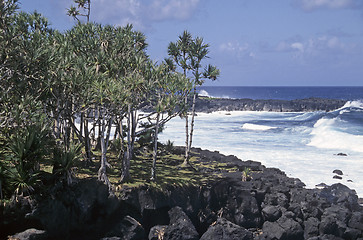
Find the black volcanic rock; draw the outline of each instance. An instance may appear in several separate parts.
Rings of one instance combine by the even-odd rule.
[[[69,187],[56,186],[43,195],[34,198],[32,202],[20,199],[12,205],[1,206],[0,223],[0,239],[31,228],[42,229],[52,239],[132,239],[140,239],[144,238],[157,239],[157,233],[162,233],[165,239],[198,239],[203,236],[203,239],[224,239],[211,236],[225,236],[225,239],[232,239],[238,236],[242,239],[263,239],[357,239],[363,238],[363,208],[359,204],[356,192],[341,184],[336,184],[319,189],[306,189],[299,179],[287,177],[283,171],[275,168],[267,168],[261,164],[251,161],[244,162],[233,156],[225,156],[215,152],[194,148],[192,153],[199,155],[198,161],[217,161],[235,169],[234,172],[218,171],[221,177],[210,181],[204,185],[169,185],[160,190],[146,185],[134,188],[122,188],[118,194],[118,198],[109,193],[107,187],[94,179],[83,179]],[[247,167],[251,167],[251,181],[242,182],[240,173]]]
[[[108,236],[117,237],[119,237],[124,240],[142,240],[146,238],[146,234],[144,229],[142,225],[136,220],[130,216],[126,215],[120,222],[116,224],[115,225],[111,231],[107,233]]]
[[[336,169],[332,172],[338,175],[343,175],[343,172],[340,170]]]
[[[197,240],[199,239],[199,235],[194,226],[189,218],[180,207],[173,207],[169,212],[170,220],[170,224],[166,227],[163,239],[168,240]]]
[[[196,111],[199,112],[231,111],[262,111],[285,112],[299,112],[322,111],[331,111],[342,107],[347,102],[343,100],[329,99],[314,98],[291,100],[263,100],[241,99],[210,98],[199,98],[198,96],[196,103]]]
[[[45,240],[49,238],[47,234],[44,230],[30,229],[27,230],[23,232],[19,233],[18,233],[10,237],[9,239],[24,240]]]
[[[304,239],[304,231],[301,225],[293,219],[283,216],[280,218],[275,222],[265,222],[262,228],[263,233],[262,237],[268,239],[279,239],[283,240],[283,239],[287,240],[292,239],[296,240],[300,240]]]
[[[280,218],[282,216],[282,212],[280,207],[278,206],[274,206],[268,205],[262,209],[262,214],[264,218],[265,221],[268,221],[273,222]]]
[[[207,231],[203,234],[200,240],[252,240],[253,238],[253,234],[249,231],[242,227],[227,220],[223,218],[218,218],[218,220],[209,227]]]
[[[166,228],[169,226],[165,225],[157,225],[153,227],[150,230],[148,237],[149,240],[156,240],[163,239],[163,238]]]

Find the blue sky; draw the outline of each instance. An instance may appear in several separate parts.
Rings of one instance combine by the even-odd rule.
[[[92,0],[91,20],[103,24],[122,25],[132,23],[136,29],[141,31],[146,35],[148,44],[148,54],[156,61],[160,61],[167,56],[167,47],[170,41],[176,41],[178,36],[185,30],[190,31],[193,36],[203,37],[206,42],[210,44],[210,53],[207,62],[219,67],[221,71],[221,77],[216,82],[207,82],[206,85],[219,86],[363,86],[363,0],[212,0]],[[66,13],[66,8],[72,5],[73,0],[20,0],[21,10],[28,12],[36,10],[48,18],[53,28],[63,31],[71,28],[75,23]]]

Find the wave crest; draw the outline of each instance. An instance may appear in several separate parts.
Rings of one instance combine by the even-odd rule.
[[[277,127],[268,126],[264,125],[261,125],[249,123],[245,123],[242,125],[242,129],[248,130],[263,131],[271,130],[272,129],[276,129]]]
[[[311,134],[313,136],[311,140],[307,145],[325,149],[335,149],[344,151],[348,151],[363,152],[362,146],[363,144],[363,136],[351,134],[340,130],[342,127],[343,121],[338,118],[323,118],[318,120],[315,124]]]
[[[337,110],[340,110],[352,108],[361,109],[363,110],[363,100],[357,100],[353,101],[347,101],[344,106]]]

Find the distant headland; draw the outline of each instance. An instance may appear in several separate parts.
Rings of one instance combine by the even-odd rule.
[[[314,98],[303,99],[289,100],[274,100],[276,99],[268,100],[238,99],[220,98],[198,97],[196,101],[196,111],[199,112],[231,111],[262,111],[285,112],[301,112],[324,111],[331,111],[343,107],[346,102],[345,100],[332,99]]]

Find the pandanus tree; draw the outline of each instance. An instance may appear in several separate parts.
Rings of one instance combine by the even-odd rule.
[[[181,116],[185,118],[186,141],[185,142],[185,156],[183,165],[190,165],[189,160],[190,151],[192,143],[194,128],[195,106],[197,91],[197,87],[202,85],[206,79],[216,80],[219,75],[219,70],[217,67],[210,65],[205,66],[201,63],[208,58],[209,49],[209,45],[205,43],[203,39],[197,36],[194,40],[188,31],[184,31],[182,35],[180,35],[177,42],[171,42],[168,47],[168,53],[171,58],[183,71],[184,75],[190,77],[192,86],[191,97],[192,97],[191,112],[191,121],[189,124],[188,113]],[[187,106],[190,95],[185,97],[185,103]]]
[[[118,118],[118,124],[121,138],[123,138],[122,120],[126,118],[127,132],[127,147],[122,160],[122,168],[121,181],[128,181],[131,177],[129,172],[130,166],[130,161],[133,156],[136,131],[139,120],[138,111],[147,98],[147,89],[149,78],[147,74],[150,67],[150,62],[145,52],[146,47],[145,36],[140,32],[133,30],[132,25],[128,25],[124,27],[117,27],[105,26],[100,34],[101,53],[97,69],[107,81],[104,81],[105,98],[108,102],[108,106],[104,108],[107,114],[100,113],[107,118],[108,127],[105,142],[101,144],[101,149],[107,150],[110,135],[109,132],[111,126]],[[102,131],[99,135],[103,136]],[[105,156],[104,151],[101,152]]]
[[[139,122],[140,121],[139,110],[142,105],[146,100],[147,88],[147,80],[144,76],[145,70],[148,66],[145,58],[141,57],[135,57],[135,66],[139,66],[136,69],[123,79],[126,93],[125,103],[127,107],[125,116],[126,120],[127,131],[126,135],[127,147],[122,160],[122,165],[121,182],[126,182],[131,179],[130,172],[130,161],[134,154],[134,146],[137,134],[136,130]],[[141,68],[144,67],[144,69]]]
[[[159,127],[163,125],[174,117],[185,111],[186,105],[185,107],[184,100],[188,94],[191,88],[191,85],[188,79],[182,74],[175,72],[173,72],[168,63],[162,63],[161,65],[154,67],[152,74],[153,76],[152,98],[150,99],[154,108],[154,124],[153,122],[154,130],[154,134],[153,141],[154,145],[153,152],[153,161],[151,171],[151,180],[154,181],[156,180],[156,166],[158,155],[158,137]],[[151,117],[147,118],[151,120]]]
[[[0,20],[0,108],[1,113],[0,118],[1,125],[0,132],[0,139],[5,139],[1,144],[1,148],[5,149],[1,160],[8,159],[5,163],[8,167],[9,182],[18,195],[30,192],[38,180],[37,171],[42,160],[48,154],[42,150],[51,149],[51,143],[48,126],[47,106],[49,94],[47,82],[51,73],[52,52],[49,47],[54,33],[48,26],[47,20],[36,12],[31,14],[16,12],[17,6],[17,0],[8,1],[1,1],[0,6],[1,15]]]
[[[89,90],[93,82],[98,76],[95,65],[94,57],[97,52],[97,42],[95,38],[95,26],[88,24],[76,26],[64,34],[56,33],[51,47],[56,54],[52,67],[54,73],[50,82],[51,96],[51,114],[54,121],[54,133],[55,137],[62,140],[66,147],[69,147],[75,133],[79,141],[85,145],[87,160],[91,161],[91,151],[88,128],[83,126],[88,125],[88,117],[84,121],[83,116],[90,111],[91,94]],[[81,115],[80,130],[76,125],[76,117]],[[87,133],[83,135],[83,131]]]
[[[8,9],[1,9],[4,14],[3,19],[1,20],[3,27],[0,31],[0,43],[1,47],[0,54],[0,97],[1,115],[0,120],[4,128],[9,130],[17,126],[24,126],[24,122],[14,122],[16,119],[12,113],[20,104],[24,104],[30,102],[46,102],[49,90],[45,84],[50,73],[51,52],[49,49],[49,43],[52,36],[52,30],[48,28],[47,20],[37,13],[30,14],[13,12],[16,8],[16,1],[11,1],[3,2],[1,6]],[[13,13],[7,17],[5,11]]]
[[[191,44],[189,49],[190,59],[190,68],[192,73],[193,79],[193,89],[192,96],[193,96],[191,113],[192,117],[191,122],[189,136],[189,142],[186,148],[187,148],[185,157],[184,161],[184,165],[189,164],[189,156],[192,144],[194,128],[195,111],[196,97],[197,93],[196,88],[202,85],[206,79],[216,80],[220,73],[218,68],[210,64],[203,68],[202,61],[208,57],[209,45],[204,42],[202,38],[197,37]]]
[[[190,46],[192,42],[193,41],[192,36],[189,32],[185,30],[182,35],[179,35],[179,37],[178,41],[174,42],[170,42],[168,48],[168,55],[172,58],[167,60],[167,62],[171,68],[175,68],[174,63],[181,68],[185,77],[187,77],[188,70],[190,70],[190,59],[189,54],[190,50]],[[189,130],[188,113],[186,110],[186,114],[181,115],[185,120],[185,131],[186,135],[185,146],[185,156],[189,155],[188,154],[189,138]],[[188,95],[186,95],[184,101],[186,106],[187,104],[188,106]]]
[[[78,6],[72,6],[68,9],[67,10],[67,14],[77,20],[78,23],[81,23],[80,17],[85,17],[87,22],[88,23],[90,19],[91,7],[91,1],[89,0],[74,0],[74,3]]]

